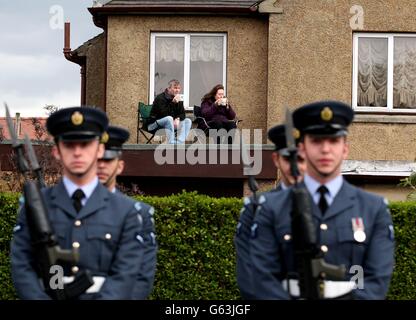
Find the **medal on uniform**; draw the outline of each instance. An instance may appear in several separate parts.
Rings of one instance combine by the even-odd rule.
[[[354,234],[354,239],[358,242],[364,242],[366,238],[366,235],[364,231],[364,226],[363,219],[360,217],[355,217],[357,218],[352,218],[352,227]]]

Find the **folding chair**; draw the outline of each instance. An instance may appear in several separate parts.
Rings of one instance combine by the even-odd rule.
[[[143,135],[146,140],[146,144],[150,144],[153,139],[154,138],[156,133],[160,128],[161,127],[157,127],[157,128],[153,130],[149,130],[148,127],[149,122],[150,118],[150,114],[152,109],[152,105],[147,105],[142,102],[138,102],[138,124],[137,143],[139,143],[139,137],[140,133]]]
[[[205,135],[204,139],[199,135],[201,134],[196,134],[197,141],[200,143],[206,140],[206,138],[209,138],[209,130],[212,129],[202,114],[202,110],[200,106],[194,105],[193,111],[194,115],[194,122],[196,125],[196,129],[199,129],[203,131]],[[237,118],[234,119],[229,121],[234,121],[237,127],[239,123],[243,121]]]
[[[166,136],[166,132],[167,131],[163,130],[158,133],[158,129],[159,130],[164,128],[158,125],[155,129],[151,130],[148,127],[150,119],[150,114],[152,109],[152,105],[147,105],[142,102],[139,102],[138,107],[138,126],[137,143],[139,143],[139,137],[140,133],[143,135],[146,140],[146,144],[150,144],[157,132],[161,137]],[[177,130],[176,128],[174,133],[176,138],[177,134]],[[159,143],[162,143],[162,137],[159,141]],[[164,132],[161,135],[160,132]],[[150,134],[150,137],[147,136]]]

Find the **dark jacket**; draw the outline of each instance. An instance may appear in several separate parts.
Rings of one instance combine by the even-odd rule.
[[[211,121],[222,122],[226,122],[230,120],[233,120],[236,116],[236,114],[230,105],[229,106],[228,110],[226,107],[222,106],[217,106],[215,105],[215,101],[210,100],[206,100],[202,102],[201,107],[202,116],[204,117],[207,122]]]
[[[152,110],[151,109],[149,124],[153,123],[157,120],[163,118],[167,116],[172,116],[175,120],[175,118],[179,118],[182,122],[185,118],[185,111],[182,100],[178,103],[173,103],[173,97],[167,93],[166,89],[164,92],[156,96],[154,100]]]

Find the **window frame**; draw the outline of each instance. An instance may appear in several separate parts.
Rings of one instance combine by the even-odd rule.
[[[353,34],[353,61],[352,84],[352,106],[355,111],[369,113],[388,113],[392,114],[395,113],[402,114],[407,113],[412,113],[416,114],[416,108],[414,109],[393,108],[393,85],[394,63],[394,42],[395,38],[405,37],[410,38],[408,37],[416,38],[416,33],[374,33],[358,32]],[[358,82],[358,42],[359,38],[384,38],[388,40],[387,72],[387,106],[385,107],[357,106],[358,90],[357,86]]]
[[[227,33],[194,32],[189,33],[167,32],[151,32],[150,45],[150,55],[149,64],[150,62],[149,71],[150,72],[149,79],[149,104],[151,104],[155,98],[154,93],[155,67],[155,58],[156,56],[155,51],[156,37],[184,37],[184,83],[181,84],[184,97],[184,106],[185,110],[193,110],[193,106],[189,106],[190,71],[190,45],[192,36],[212,36],[223,37],[223,70],[222,74],[224,90],[226,95],[227,71],[226,73],[227,61],[226,62],[227,54],[227,42],[228,40]]]

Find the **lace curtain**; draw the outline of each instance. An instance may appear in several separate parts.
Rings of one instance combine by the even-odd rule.
[[[372,106],[387,107],[387,70],[388,48],[388,39],[376,38],[359,38],[358,57],[358,106]]]
[[[358,106],[370,106],[387,107],[387,78],[388,56],[388,38],[359,38],[358,59]],[[394,59],[393,82],[393,108],[399,108],[403,109],[416,108],[416,38],[410,37],[394,37]]]
[[[416,38],[408,37],[396,37],[394,43],[395,43],[394,50],[393,98],[393,108],[416,108]]]
[[[190,57],[191,61],[213,62],[220,62],[223,58],[223,42],[222,37],[191,37]],[[182,38],[158,37],[156,41],[156,62],[173,62],[171,61],[183,62],[184,58],[184,43]]]

